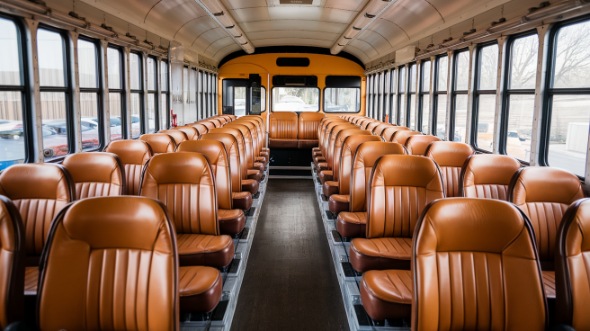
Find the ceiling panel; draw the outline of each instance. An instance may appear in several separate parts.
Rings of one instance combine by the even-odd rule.
[[[303,25],[301,20],[286,20],[284,21],[272,21],[254,22],[244,26],[244,31],[248,33],[248,37],[252,33],[262,31],[274,32],[287,30],[294,34],[298,31],[313,31],[319,33],[329,33],[340,34],[341,32],[347,25],[336,23],[323,23],[316,21],[305,21]]]

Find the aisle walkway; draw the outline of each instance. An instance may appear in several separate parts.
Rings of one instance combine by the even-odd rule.
[[[290,180],[270,179],[268,185],[246,271],[232,325],[232,330],[349,330],[337,278],[334,271],[329,248],[317,205],[313,182],[309,180]]]

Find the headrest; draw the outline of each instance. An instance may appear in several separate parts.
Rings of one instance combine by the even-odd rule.
[[[464,183],[473,185],[492,184],[509,185],[513,175],[520,169],[520,163],[514,158],[508,155],[490,154],[478,154],[470,156],[464,167],[464,173],[463,177],[466,181],[468,179],[472,181]]]
[[[461,142],[443,141],[435,141],[430,144],[426,152],[426,155],[434,159],[440,167],[462,167],[467,158],[474,153],[473,148],[469,145]]]
[[[210,164],[217,164],[221,157],[225,161],[226,157],[224,157],[226,152],[223,143],[219,141],[215,140],[208,139],[206,140],[199,140],[185,141],[180,144],[177,149],[177,152],[195,152],[203,154],[209,163]]]
[[[438,168],[435,162],[427,157],[410,155],[384,155],[377,160],[372,171],[372,181],[370,187],[385,186],[395,186],[424,187],[431,191],[443,192],[443,186],[441,176]]]
[[[520,169],[513,178],[509,188],[510,200],[517,205],[533,202],[547,202],[560,203],[569,205],[578,199],[582,198],[584,195],[580,180],[577,176],[565,170],[548,167],[538,167],[533,166]]]
[[[105,152],[113,153],[117,155],[123,164],[133,164],[142,165],[146,163],[152,155],[152,151],[150,146],[145,141],[139,140],[116,140],[109,143],[109,145],[105,148]]]
[[[361,162],[366,167],[373,167],[378,158],[386,154],[405,154],[405,150],[403,146],[397,143],[390,142],[374,141],[368,141],[370,142],[365,142],[360,145],[355,155],[355,164]]]
[[[70,176],[62,166],[48,163],[42,163],[40,164],[19,164],[13,165],[3,171],[0,175],[0,194],[8,196],[11,200],[30,199],[43,199],[58,200],[70,202],[73,198],[73,183]]]
[[[63,165],[76,183],[87,182],[98,182],[109,183],[113,181],[113,178],[122,180],[123,174],[122,166],[116,154],[105,152],[86,152],[82,153],[69,154],[64,158]]]
[[[202,184],[211,185],[213,182],[211,176],[211,171],[206,159],[202,154],[196,153],[168,153],[154,156],[149,162],[144,175],[144,182],[148,176],[153,178],[158,185],[167,184]]]

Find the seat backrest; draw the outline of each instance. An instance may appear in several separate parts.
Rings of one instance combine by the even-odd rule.
[[[547,324],[547,310],[544,296],[541,273],[530,223],[520,211],[508,202],[497,200],[462,198],[440,199],[429,205],[418,223],[413,242],[412,264],[413,276],[412,330],[543,330]]]
[[[366,200],[367,190],[371,171],[378,158],[387,154],[406,154],[402,145],[396,143],[376,141],[369,141],[361,144],[358,148],[353,159],[353,165],[350,180],[350,202],[349,207],[352,212],[367,210]]]
[[[238,192],[242,191],[241,187],[242,185],[242,179],[246,179],[247,173],[246,171],[243,171],[237,139],[232,135],[228,133],[209,133],[201,136],[200,140],[213,140],[218,141],[222,143],[224,147],[228,157],[230,170],[232,192]]]
[[[222,130],[227,128],[236,129],[240,131],[243,137],[244,143],[244,148],[240,151],[240,155],[243,163],[245,160],[247,169],[253,168],[254,164],[254,144],[252,135],[252,131],[242,122],[235,121],[222,128]],[[211,132],[216,132],[215,130]]]
[[[205,119],[198,122],[197,123],[204,125],[208,130],[209,131],[216,128],[217,126],[211,121],[207,119]]]
[[[425,155],[433,159],[438,165],[441,171],[443,181],[445,188],[446,197],[455,197],[459,196],[459,180],[462,167],[468,157],[474,154],[473,148],[469,145],[461,142],[443,141],[435,141],[430,144],[426,150]]]
[[[216,193],[212,171],[205,157],[198,153],[169,153],[154,156],[148,163],[143,175],[140,194],[163,202],[166,206],[172,220],[178,233],[219,235],[219,228],[217,220],[217,208]]]
[[[0,194],[10,198],[19,211],[25,233],[25,249],[27,258],[39,258],[47,238],[51,222],[61,209],[73,200],[74,195],[72,178],[61,165],[46,163],[39,164],[19,164],[11,166],[0,173]]]
[[[554,264],[557,232],[563,216],[568,206],[577,200],[584,197],[583,190],[579,178],[570,172],[561,169],[546,167],[524,167],[519,170],[512,179],[509,188],[509,200],[522,210],[529,218],[534,229],[540,260],[544,269],[554,269]]]
[[[367,223],[366,234],[367,238],[390,237],[401,237],[412,238],[417,220],[428,203],[435,200],[444,198],[443,185],[439,170],[435,162],[431,159],[422,156],[402,155],[383,155],[377,161],[372,169],[369,181],[367,200]]]
[[[371,118],[367,118],[361,122],[359,126],[362,129],[366,131],[370,124],[371,125],[376,123],[380,123],[378,121]]]
[[[216,134],[218,133],[231,135],[236,141],[237,154],[239,155],[239,165],[241,169],[239,173],[243,176],[242,179],[247,179],[247,170],[251,168],[249,164],[247,159],[246,146],[245,140],[241,130],[235,127],[229,125],[222,128],[215,129],[210,131],[211,134]],[[232,157],[229,150],[228,149],[228,154],[230,158]],[[227,142],[223,142],[226,146]],[[226,138],[222,140],[227,140]],[[227,145],[226,149],[227,151]]]
[[[520,163],[514,158],[508,155],[492,154],[479,154],[470,156],[467,160],[462,169],[460,177],[459,192],[460,196],[476,198],[487,198],[503,200],[508,200],[508,189],[511,179],[520,167]]]
[[[159,133],[164,133],[170,135],[174,140],[176,144],[177,145],[184,141],[188,140],[187,134],[183,132],[184,131],[174,129],[171,129],[167,130],[160,130]]]
[[[0,261],[2,261],[2,266],[0,269],[0,328],[3,329],[12,322],[22,321],[24,308],[24,281],[25,259],[25,239],[22,221],[18,210],[11,200],[4,196],[0,195]]]
[[[228,156],[225,150],[223,143],[215,140],[208,139],[206,140],[186,141],[180,144],[177,149],[177,152],[194,152],[202,154],[207,160],[214,176],[217,195],[218,208],[222,209],[232,209],[232,189],[231,174],[229,164]]]
[[[333,172],[333,181],[340,181],[340,164],[342,153],[342,149],[344,142],[348,137],[358,135],[372,135],[369,131],[358,129],[360,128],[350,128],[338,132],[334,143],[333,158],[332,156],[333,166],[332,170]]]
[[[575,330],[586,330],[590,328],[590,316],[587,309],[590,296],[590,267],[587,262],[590,257],[590,198],[577,200],[566,210],[558,233],[557,242],[556,267],[556,317],[558,323],[572,326]]]
[[[243,119],[245,120],[239,119],[228,125],[230,126],[233,124],[238,124],[247,127],[249,130],[251,137],[252,154],[253,162],[255,162],[256,157],[259,155],[262,149],[262,143],[259,137],[259,132],[257,126],[253,120]]]
[[[320,139],[319,146],[325,158],[327,158],[327,156],[329,149],[330,139],[332,132],[333,129],[337,126],[343,124],[350,124],[349,122],[343,121],[334,120],[327,123],[322,135],[321,134]],[[351,124],[351,128],[356,126],[352,125]]]
[[[198,130],[195,128],[191,126],[186,125],[184,126],[179,126],[171,130],[176,130],[184,132],[187,138],[187,140],[197,140],[199,135]]]
[[[392,141],[392,139],[397,132],[399,131],[406,130],[410,130],[409,128],[401,126],[392,126],[383,130],[381,134],[382,138],[386,141]]]
[[[372,134],[376,135],[381,136],[382,132],[389,127],[392,127],[393,125],[389,123],[384,122],[380,123],[372,129]]]
[[[329,140],[328,145],[328,152],[326,156],[326,161],[328,164],[329,169],[334,169],[334,163],[336,151],[337,139],[339,135],[342,131],[351,129],[360,130],[359,128],[354,126],[347,123],[343,123],[343,124],[335,126],[331,131]]]
[[[197,122],[189,125],[191,126],[197,130],[199,136],[204,134],[208,133],[209,129],[207,126],[202,123]]]
[[[405,145],[408,154],[413,155],[424,155],[429,144],[435,141],[440,141],[441,139],[436,136],[430,135],[412,135],[407,138]]]
[[[303,112],[299,114],[299,118],[298,139],[311,139],[313,140],[318,139],[318,129],[320,122],[325,116],[323,113],[309,112]]]
[[[124,169],[122,164],[116,154],[105,152],[86,152],[66,155],[63,165],[72,177],[74,183],[76,200],[100,196],[113,196],[125,194],[126,189]]]
[[[48,243],[41,266],[38,308],[40,330],[97,330],[102,329],[179,330],[178,261],[174,231],[165,211],[165,207],[155,200],[133,196],[116,197],[104,197],[81,200],[69,206],[60,213],[51,228]]]
[[[362,143],[369,141],[374,141],[381,142],[382,140],[381,136],[369,135],[353,135],[345,138],[342,149],[339,165],[339,178],[338,182],[339,188],[339,194],[349,194],[350,190],[350,178],[353,166],[353,160],[357,150]]]
[[[150,134],[144,134],[139,137],[140,140],[144,141],[149,144],[151,148],[154,155],[158,154],[174,152],[176,147],[176,143],[174,139],[170,135],[163,133],[152,133]]]
[[[396,132],[392,138],[392,142],[396,142],[401,144],[405,146],[407,141],[411,136],[417,135],[421,135],[423,134],[419,131],[409,130],[403,130]]]
[[[141,140],[117,140],[112,142],[105,148],[105,152],[116,154],[123,165],[125,176],[126,190],[125,194],[132,195],[138,195],[143,168],[152,156],[152,151],[149,145],[145,142]]]
[[[270,115],[269,138],[274,139],[297,139],[298,127],[298,115],[294,112],[272,112]]]
[[[383,123],[383,122],[378,121],[374,121],[372,122],[371,122],[367,125],[366,130],[372,133],[374,129]]]

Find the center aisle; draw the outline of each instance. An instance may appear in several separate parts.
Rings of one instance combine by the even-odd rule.
[[[348,330],[348,324],[340,292],[338,280],[334,271],[330,253],[316,199],[313,180],[269,179],[266,192],[238,301],[231,330]]]

